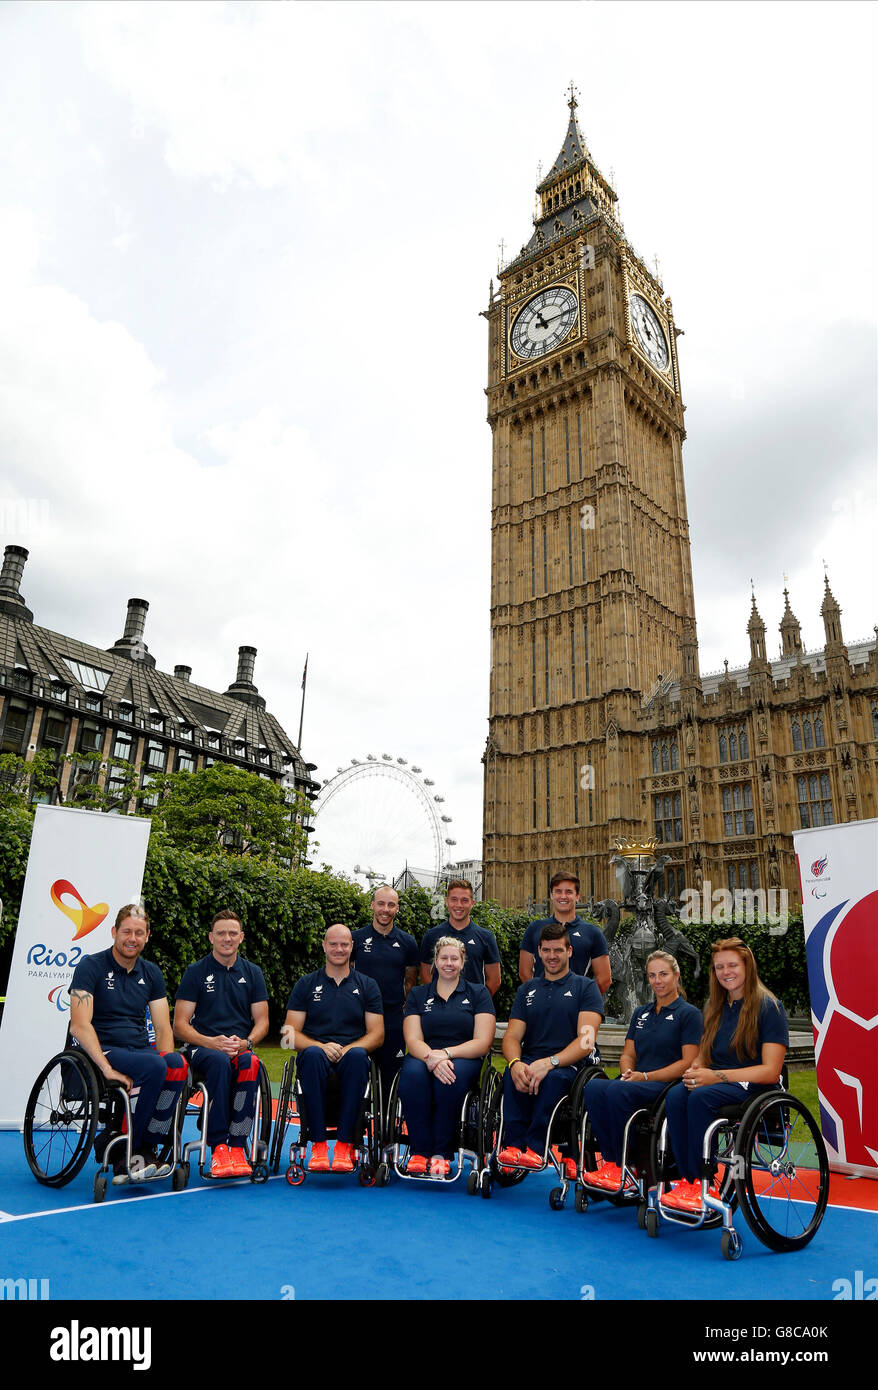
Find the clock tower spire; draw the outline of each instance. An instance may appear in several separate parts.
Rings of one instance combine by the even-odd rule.
[[[637,790],[642,754],[641,711],[653,692],[682,674],[681,643],[697,652],[682,459],[683,418],[672,307],[659,280],[627,242],[617,214],[615,192],[594,161],[578,124],[576,92],[570,84],[568,128],[558,157],[537,188],[539,203],[531,237],[499,275],[499,288],[484,313],[489,325],[488,419],[493,433],[491,701],[485,767],[484,894],[515,905],[547,897],[549,876],[560,863],[577,866],[584,895],[607,896],[611,889],[607,849],[614,837],[642,834],[644,813]]]

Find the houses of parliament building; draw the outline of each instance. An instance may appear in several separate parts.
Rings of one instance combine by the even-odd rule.
[[[615,840],[655,838],[670,857],[664,887],[672,895],[710,883],[714,889],[786,888],[793,903],[801,896],[791,833],[798,829],[878,816],[878,660],[874,639],[848,647],[828,576],[821,611],[825,633],[823,649],[807,652],[786,590],[779,659],[771,660],[765,625],[751,594],[747,667],[703,678],[699,666],[682,453],[684,421],[672,301],[627,240],[616,210],[617,195],[597,167],[580,133],[573,92],[563,149],[538,187],[539,209],[529,243],[501,270],[485,313],[489,328],[488,418],[493,434],[491,610],[492,658],[488,739],[484,759],[484,896],[515,907],[546,899],[550,875],[560,866],[574,868],[586,898],[618,896],[610,856]]]

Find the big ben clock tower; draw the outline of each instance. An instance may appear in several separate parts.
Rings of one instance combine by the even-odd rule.
[[[537,189],[539,207],[531,239],[504,269],[485,315],[489,324],[488,417],[493,434],[490,732],[485,755],[484,894],[512,907],[547,897],[549,875],[560,866],[576,868],[585,896],[611,893],[608,847],[616,836],[642,835],[647,818],[640,792],[644,738],[638,723],[645,700],[681,669],[681,643],[695,649],[694,609],[681,450],[684,428],[671,300],[626,239],[616,208],[617,196],[596,165],[580,132],[572,88],[569,123],[562,150]]]

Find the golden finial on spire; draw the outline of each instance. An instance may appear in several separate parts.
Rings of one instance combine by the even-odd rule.
[[[569,96],[568,105],[572,113],[574,112],[578,104],[576,97],[576,89],[571,78],[569,89]]]

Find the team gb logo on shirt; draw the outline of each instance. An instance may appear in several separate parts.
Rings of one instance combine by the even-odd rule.
[[[215,992],[214,975],[211,973],[205,976],[206,990],[207,993],[211,993]]]

